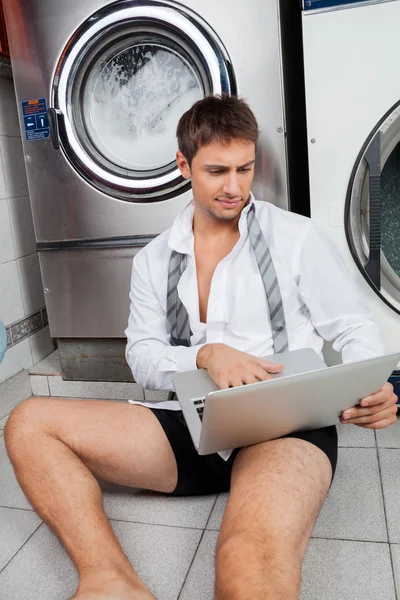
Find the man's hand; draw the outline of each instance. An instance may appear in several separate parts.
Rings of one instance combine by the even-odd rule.
[[[242,352],[224,344],[217,343],[215,344],[207,344],[200,349],[197,355],[197,367],[207,369],[209,373],[220,389],[225,389],[229,388],[271,379],[272,377],[270,373],[275,374],[280,372],[283,368],[284,364],[276,364],[256,357],[250,354]]]
[[[390,383],[386,382],[381,389],[381,390],[374,394],[366,397],[361,400],[359,405],[343,412],[340,418],[340,422],[344,424],[351,423],[367,429],[381,429],[389,426],[395,423],[397,419],[397,408],[396,403],[398,400],[397,396],[393,393],[393,387]],[[347,419],[344,418],[347,413],[351,417]]]

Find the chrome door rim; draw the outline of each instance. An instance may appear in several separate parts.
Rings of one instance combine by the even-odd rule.
[[[110,5],[91,16],[75,33],[66,45],[68,49],[59,61],[54,79],[52,103],[55,109],[61,112],[63,117],[60,129],[61,144],[66,155],[80,173],[95,186],[108,194],[122,199],[147,200],[152,199],[160,200],[187,184],[176,167],[168,173],[157,177],[135,179],[116,175],[103,168],[88,155],[75,133],[69,109],[69,99],[75,74],[86,53],[85,49],[92,46],[111,29],[140,21],[174,28],[181,38],[190,40],[208,73],[210,80],[211,94],[236,93],[234,76],[229,57],[222,43],[209,25],[193,12],[174,2],[154,0],[139,2],[131,0]],[[172,163],[175,157],[171,157]]]
[[[360,153],[354,166],[347,192],[345,212],[345,229],[347,241],[352,255],[360,272],[374,291],[391,309],[400,314],[400,276],[394,271],[381,248],[380,256],[381,266],[381,286],[378,290],[366,273],[365,268],[369,255],[369,225],[367,215],[362,213],[363,201],[368,195],[368,177],[367,166],[364,159],[367,149],[378,134],[381,139],[381,173],[389,157],[400,142],[400,102],[389,110],[371,133]]]

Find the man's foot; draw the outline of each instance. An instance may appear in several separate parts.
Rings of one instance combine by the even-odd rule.
[[[124,573],[108,573],[100,572],[87,577],[83,580],[81,579],[76,595],[70,600],[157,600],[139,579],[136,575],[132,578]]]

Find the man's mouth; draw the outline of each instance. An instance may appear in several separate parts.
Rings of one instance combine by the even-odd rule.
[[[217,198],[217,201],[223,206],[229,208],[234,208],[240,205],[241,199],[218,198]]]

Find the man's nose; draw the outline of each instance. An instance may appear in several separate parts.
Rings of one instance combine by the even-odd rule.
[[[233,197],[240,195],[240,188],[238,176],[237,172],[232,172],[227,174],[223,187],[223,193],[228,194]]]

